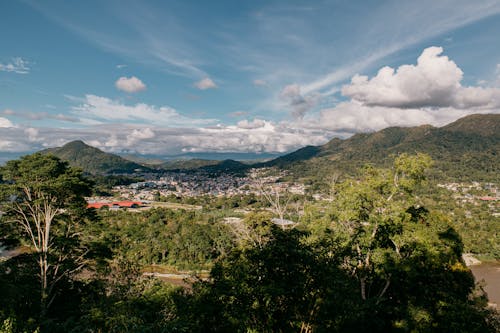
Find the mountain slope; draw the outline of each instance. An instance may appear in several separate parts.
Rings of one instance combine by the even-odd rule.
[[[326,173],[338,171],[350,173],[354,169],[367,163],[383,166],[387,166],[396,154],[423,152],[429,154],[435,161],[440,174],[435,176],[441,178],[487,180],[495,180],[500,172],[500,114],[494,114],[467,116],[443,127],[439,128],[428,125],[407,128],[399,127],[390,127],[374,133],[359,133],[345,140],[336,138],[321,146],[315,147],[306,147],[266,163],[261,166],[275,166],[293,171],[296,176],[320,176]]]
[[[41,153],[52,154],[68,162],[72,166],[80,167],[86,172],[93,174],[133,173],[134,171],[141,170],[149,170],[149,168],[133,162],[124,159],[114,154],[104,152],[94,147],[90,146],[79,140],[68,143],[61,147],[46,149]]]

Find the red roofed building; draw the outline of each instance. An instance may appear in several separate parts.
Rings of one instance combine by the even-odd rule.
[[[500,199],[497,197],[483,196],[485,197],[480,197],[479,200],[486,201],[495,201]]]
[[[139,201],[118,201],[116,202],[98,202],[88,203],[87,208],[92,208],[99,209],[105,206],[109,207],[110,208],[135,208],[143,206],[143,203]]]

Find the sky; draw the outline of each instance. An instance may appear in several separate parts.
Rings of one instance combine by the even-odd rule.
[[[80,140],[109,152],[165,156],[186,153],[285,153],[307,145],[321,145],[335,137],[347,138],[355,133],[375,131],[391,126],[444,125],[472,113],[500,113],[500,0],[394,0],[276,1],[268,0],[236,1],[232,0],[196,1],[117,1],[21,1],[0,1],[0,155],[9,156],[62,145],[73,140]]]

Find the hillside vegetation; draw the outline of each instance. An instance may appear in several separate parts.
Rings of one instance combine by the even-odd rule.
[[[198,159],[169,161],[162,164],[155,163],[154,169],[162,171],[198,170],[213,174],[226,173],[242,174],[250,168],[275,167],[291,171],[294,178],[306,178],[321,179],[326,174],[351,174],[364,165],[371,164],[380,167],[388,167],[394,157],[404,153],[412,154],[422,152],[430,155],[436,161],[437,171],[430,177],[438,180],[469,181],[496,181],[500,172],[500,114],[477,114],[465,117],[443,127],[437,128],[430,125],[424,125],[416,127],[392,127],[371,133],[358,133],[345,140],[335,138],[321,146],[307,146],[267,162],[250,164],[232,160],[221,161]],[[81,141],[73,141],[61,147],[44,150],[43,153],[50,153],[91,174],[133,173],[137,171],[151,171],[152,167],[134,162],[87,145]]]
[[[403,153],[412,153],[423,152],[429,154],[436,162],[436,172],[433,177],[443,180],[477,180],[482,181],[497,180],[500,172],[500,115],[494,114],[473,115],[462,118],[448,125],[438,128],[428,125],[413,127],[390,127],[374,133],[360,133],[344,140],[336,138],[321,146],[309,146],[260,165],[264,166],[274,166],[292,171],[295,177],[313,177],[335,172],[350,173],[358,167],[368,163],[378,166],[388,166],[393,157]]]
[[[78,167],[91,174],[102,174],[125,173],[133,173],[140,170],[148,170],[149,168],[139,164],[132,162],[113,154],[104,152],[97,148],[90,146],[79,140],[68,143],[61,147],[47,149],[41,152],[44,154],[51,154],[67,162],[74,167]]]

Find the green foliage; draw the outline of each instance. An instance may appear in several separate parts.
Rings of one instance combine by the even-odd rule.
[[[95,195],[106,196],[110,196],[112,195],[110,191],[113,187],[121,185],[129,185],[133,183],[140,182],[144,181],[144,178],[140,177],[121,175],[96,175],[92,177],[95,184],[93,189]]]
[[[113,261],[105,271],[87,286],[81,306],[82,316],[77,319],[71,319],[66,322],[67,332],[170,332],[171,325],[168,319],[174,316],[173,296],[176,292],[174,288],[157,280],[140,277],[140,272],[133,263],[122,261]]]
[[[85,265],[85,249],[81,242],[80,235],[84,221],[92,217],[86,209],[84,196],[90,194],[90,183],[82,176],[81,171],[69,168],[68,164],[53,156],[38,154],[23,156],[21,159],[8,162],[0,171],[5,182],[0,189],[3,196],[2,209],[5,213],[1,222],[10,224],[14,233],[29,249],[27,253],[8,260],[1,265],[3,269],[0,273],[0,277],[6,286],[14,287],[15,293],[7,289],[4,295],[8,295],[4,302],[5,306],[25,320],[36,317],[41,325],[50,320],[53,309],[60,300],[61,294],[73,288],[73,278]],[[21,293],[18,288],[22,285]]]
[[[500,134],[500,115],[491,114],[489,115],[474,115],[462,118],[451,124],[438,129],[428,125],[408,128],[392,127],[373,133],[365,133],[357,134],[345,140],[334,139],[322,146],[316,147],[306,147],[294,152],[263,164],[265,166],[274,166],[292,171],[295,178],[308,178],[315,182],[324,182],[324,175],[340,171],[349,175],[355,175],[358,169],[366,163],[370,163],[379,167],[390,167],[393,157],[403,153],[412,154],[416,152],[423,152],[429,155],[435,160],[436,168],[432,176],[440,180],[479,181],[498,181],[500,158]]]
[[[212,269],[210,282],[201,283],[195,286],[193,298],[195,312],[186,319],[196,324],[192,331],[209,332],[281,332],[297,331],[311,326],[317,317],[320,304],[327,302],[329,306],[334,307],[344,303],[348,294],[341,283],[343,273],[327,261],[323,261],[324,257],[315,252],[314,248],[301,242],[303,234],[295,230],[283,231],[277,228],[272,228],[271,237],[265,245],[244,250],[236,250]],[[334,289],[345,297],[329,297]]]
[[[232,245],[232,239],[229,232],[224,225],[217,223],[209,223],[210,218],[208,214],[202,214],[192,211],[178,211],[158,208],[140,213],[132,214],[125,212],[100,211],[103,222],[99,225],[100,231],[112,246],[115,255],[126,259],[141,265],[152,265],[156,264],[171,265],[181,269],[200,269],[207,268],[215,258],[225,253]]]
[[[442,213],[445,201],[426,193],[428,169],[432,162],[428,155],[398,154],[392,167],[383,169],[367,165],[353,178],[346,177],[330,189],[331,202],[306,205],[299,223],[294,229],[282,230],[270,222],[272,214],[265,210],[247,214],[234,228],[220,222],[233,208],[265,205],[257,196],[246,196],[235,199],[206,197],[195,199],[205,207],[202,211],[156,209],[140,212],[86,210],[82,195],[88,192],[88,183],[80,173],[54,157],[37,154],[8,164],[2,171],[4,220],[15,216],[12,205],[31,202],[42,203],[48,198],[60,214],[53,220],[51,246],[46,252],[48,260],[67,272],[52,291],[51,305],[43,316],[38,315],[43,305],[38,300],[45,292],[37,285],[39,252],[30,251],[0,262],[0,293],[2,300],[0,311],[0,332],[122,332],[475,332],[496,332],[500,321],[497,313],[487,309],[487,298],[474,287],[473,276],[461,258],[465,246],[455,227],[476,226],[457,218],[467,207],[455,207],[454,215]],[[211,269],[209,279],[199,279],[187,289],[177,289],[166,283],[142,276],[143,268],[156,264],[189,270]],[[81,275],[72,274],[83,252],[88,269]],[[6,228],[13,238],[22,236],[22,231]],[[387,138],[376,144],[390,145],[392,140]],[[61,255],[69,260],[62,262],[56,261]],[[394,136],[402,135],[403,131],[394,130]]]
[[[68,143],[62,147],[58,148],[53,148],[45,150],[41,153],[54,155],[63,160],[68,162],[72,166],[81,168],[86,172],[92,174],[133,173],[137,170],[150,170],[149,168],[133,162],[124,159],[116,155],[110,153],[106,153],[96,148],[87,145],[81,141],[74,141]]]

